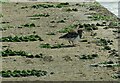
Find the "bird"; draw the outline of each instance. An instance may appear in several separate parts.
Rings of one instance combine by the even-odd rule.
[[[78,24],[77,31],[73,30],[70,31],[62,36],[59,37],[59,39],[64,39],[68,40],[68,41],[71,45],[71,42],[73,46],[75,46],[74,41],[74,40],[78,38],[81,39],[82,37],[83,29],[79,28],[79,26]]]

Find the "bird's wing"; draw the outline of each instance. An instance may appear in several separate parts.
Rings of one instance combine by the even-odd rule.
[[[70,32],[66,34],[58,38],[74,38],[78,36],[79,35],[75,32]]]

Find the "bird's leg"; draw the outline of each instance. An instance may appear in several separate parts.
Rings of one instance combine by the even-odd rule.
[[[71,45],[71,41],[67,41],[70,43]]]
[[[73,46],[75,46],[74,42],[72,41],[71,41]]]

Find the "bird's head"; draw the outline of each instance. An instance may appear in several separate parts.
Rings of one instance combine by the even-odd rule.
[[[82,34],[83,33],[83,29],[79,29],[77,30],[78,34]]]
[[[83,29],[78,29],[77,32],[80,38],[81,38],[83,33]]]

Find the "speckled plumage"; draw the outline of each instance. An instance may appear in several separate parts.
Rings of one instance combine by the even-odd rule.
[[[75,44],[73,43],[75,39],[79,37],[79,40],[82,36],[82,30],[77,30],[77,33],[76,31],[68,32],[68,33],[64,35],[59,37],[61,39],[67,39],[69,42],[70,44],[72,41],[73,46]]]

